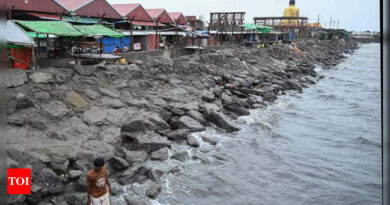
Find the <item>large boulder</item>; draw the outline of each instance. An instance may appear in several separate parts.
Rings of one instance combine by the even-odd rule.
[[[123,135],[125,142],[127,142],[127,146],[132,150],[143,150],[149,153],[160,149],[164,147],[171,147],[170,143],[171,143],[166,137],[162,137],[162,136],[156,133],[138,134],[135,135],[124,132]]]
[[[102,95],[104,95],[114,98],[118,98],[120,97],[120,93],[119,91],[106,88],[99,87],[98,90]]]
[[[237,131],[240,129],[232,125],[232,122],[222,113],[214,111],[210,111],[205,113],[207,119],[211,122],[216,125],[220,128],[228,132],[232,132]]]
[[[83,118],[87,123],[92,124],[102,123],[102,122],[106,117],[108,113],[107,109],[103,108],[104,107],[92,106],[88,111],[84,112]]]
[[[153,160],[158,160],[163,161],[168,159],[169,151],[170,150],[166,147],[162,148],[158,150],[151,153],[150,159]]]
[[[50,114],[50,116],[54,117],[55,118],[61,118],[66,115],[68,111],[69,111],[67,107],[63,102],[59,101],[54,101],[52,102],[51,102],[44,104],[41,105],[41,108],[45,111]]]
[[[210,124],[201,113],[195,110],[192,110],[188,111],[186,115],[194,119],[200,123],[204,126],[209,126]]]
[[[200,145],[196,138],[191,135],[188,135],[187,137],[187,141],[188,145],[189,145],[196,148],[200,146]]]
[[[143,151],[137,151],[125,150],[125,157],[126,161],[132,164],[137,163],[142,163],[146,161],[148,157],[148,156],[147,152]]]
[[[78,192],[70,192],[65,194],[65,198],[68,205],[85,205],[87,200],[87,193],[85,192],[82,193]]]
[[[70,91],[65,94],[65,101],[77,108],[81,108],[87,106],[88,104],[79,94],[73,91]]]
[[[124,170],[130,166],[128,162],[124,159],[119,157],[115,157],[115,156],[111,158],[108,161],[113,168],[119,171]]]
[[[189,156],[187,152],[185,151],[180,151],[175,153],[169,158],[173,159],[183,162],[187,161],[189,160]]]
[[[55,171],[55,172],[59,174],[63,174],[66,173],[69,166],[69,160],[62,156],[52,156],[52,160],[50,162],[48,167]]]
[[[62,193],[64,190],[64,188],[61,180],[54,171],[48,168],[43,168],[35,179],[33,183],[39,186],[40,188],[40,192],[44,195],[50,195]]]
[[[25,70],[21,69],[7,69],[7,87],[17,87],[23,85],[27,82],[28,82],[27,74]]]
[[[238,115],[238,116],[242,116],[249,115],[250,113],[246,108],[237,103],[229,103],[224,106],[225,109],[234,113]]]
[[[203,91],[201,94],[201,99],[207,102],[213,102],[215,100],[215,96],[213,92],[209,91]]]
[[[78,180],[80,177],[84,172],[80,170],[70,170],[67,175],[69,180],[71,181]]]
[[[127,185],[136,182],[142,181],[146,179],[147,179],[147,174],[148,170],[146,167],[137,165],[138,166],[133,166],[118,174],[117,179],[118,183],[122,185]]]
[[[217,145],[217,141],[214,140],[208,137],[204,136],[202,136],[202,140],[205,142],[209,143],[211,145]]]
[[[85,90],[84,91],[85,95],[89,96],[87,97],[90,98],[92,100],[98,99],[101,95],[96,91],[91,89],[87,89]]]
[[[124,107],[124,104],[120,100],[104,96],[101,100],[104,105],[111,108],[115,108],[115,109]]]
[[[122,128],[122,132],[133,133],[143,133],[149,131],[160,131],[169,130],[170,128],[169,124],[164,121],[160,116],[155,114],[152,114],[148,116],[140,116],[136,118],[133,118],[129,119],[123,124]]]
[[[273,101],[277,100],[277,96],[272,92],[268,92],[266,93],[262,96],[264,101],[275,102]]]
[[[52,73],[48,73],[39,71],[40,72],[35,72],[29,75],[29,77],[33,82],[38,83],[50,83],[54,82],[54,75]]]
[[[87,141],[82,143],[81,146],[82,150],[77,154],[77,159],[82,159],[88,162],[92,162],[96,157],[101,157],[107,160],[114,156],[115,156],[114,150],[113,146],[112,146],[107,143],[102,141],[93,140],[89,140]]]
[[[190,131],[195,132],[204,131],[205,129],[205,127],[197,121],[192,118],[188,116],[182,116],[179,120],[179,129],[189,129]]]
[[[289,79],[287,82],[289,86],[293,89],[297,91],[302,92],[302,88],[301,86],[297,81]]]
[[[123,109],[109,109],[108,112],[106,119],[107,122],[115,126],[122,126],[122,125],[125,120],[127,116],[127,112],[126,109],[122,108]]]
[[[103,141],[108,143],[109,144],[113,145],[117,147],[121,145],[122,143],[121,133],[121,129],[117,127],[110,127],[108,128],[103,130],[100,134],[101,137]]]
[[[131,195],[128,195],[124,197],[127,204],[128,205],[147,205],[147,203],[139,199],[133,198],[132,199]]]
[[[145,195],[149,197],[150,198],[154,199],[160,194],[162,189],[160,184],[154,184],[146,190]]]
[[[168,137],[168,139],[174,141],[178,141],[187,139],[187,134],[188,136],[191,132],[191,130],[187,129],[180,129],[176,130],[170,131],[164,134],[164,135]]]

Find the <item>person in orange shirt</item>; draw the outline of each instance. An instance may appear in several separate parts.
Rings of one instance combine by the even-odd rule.
[[[87,188],[88,194],[87,201],[87,205],[110,205],[109,198],[109,194],[111,194],[112,193],[111,186],[108,179],[107,174],[107,170],[106,168],[104,159],[100,158],[96,158],[93,163],[95,167],[87,173]],[[108,185],[108,189],[107,191],[107,187]]]

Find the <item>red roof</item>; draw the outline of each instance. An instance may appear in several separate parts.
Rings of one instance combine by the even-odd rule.
[[[49,13],[57,13],[59,14],[68,12],[66,8],[65,8],[61,5],[55,0],[27,0],[29,1],[21,0],[7,0],[6,3],[7,8],[10,9],[28,11],[44,12]]]
[[[175,22],[174,21],[169,15],[165,9],[146,9],[146,10],[150,15],[150,16],[154,18],[155,22],[157,20],[158,22],[163,23],[171,24]]]
[[[139,4],[112,4],[112,5],[118,12],[120,14],[124,17],[139,6],[141,5]]]
[[[91,2],[95,0],[57,0],[57,2],[58,2],[70,11],[74,11]]]
[[[151,22],[155,21],[153,19],[145,9],[139,4],[113,4],[112,6],[116,9],[121,16],[127,19],[131,19],[137,21]]]
[[[176,22],[179,24],[183,25],[187,25],[187,22],[184,16],[181,12],[170,12],[168,13],[171,18]]]
[[[117,11],[114,7],[105,0],[56,0],[68,10],[76,13],[76,15],[93,17],[118,19],[122,19],[122,17]]]

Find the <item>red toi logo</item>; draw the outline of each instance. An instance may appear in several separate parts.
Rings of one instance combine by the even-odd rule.
[[[31,169],[7,169],[7,194],[31,194]]]

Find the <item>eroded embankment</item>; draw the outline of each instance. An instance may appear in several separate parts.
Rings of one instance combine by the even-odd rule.
[[[329,69],[345,58],[343,54],[352,52],[358,45],[354,42],[325,41],[319,42],[308,40],[296,43],[296,47],[283,44],[273,47],[257,49],[253,48],[234,47],[198,55],[183,56],[173,60],[168,58],[161,57],[139,60],[129,65],[100,64],[93,66],[85,66],[71,65],[59,68],[55,67],[33,71],[9,70],[7,83],[9,88],[8,119],[9,134],[8,145],[8,167],[32,167],[32,195],[15,195],[9,197],[9,204],[22,204],[26,201],[30,204],[37,204],[43,200],[53,204],[86,204],[86,173],[92,166],[92,159],[100,155],[106,159],[115,194],[120,194],[122,190],[120,186],[149,179],[155,182],[145,193],[150,198],[158,197],[160,177],[166,173],[142,165],[148,160],[166,160],[171,143],[186,143],[190,146],[197,147],[199,143],[189,133],[203,130],[212,124],[227,132],[233,132],[237,129],[230,119],[249,114],[248,108],[261,108],[274,101],[287,90],[299,90],[315,83],[318,77],[314,69],[317,64]],[[129,204],[135,203],[137,197],[128,196],[127,200]]]

